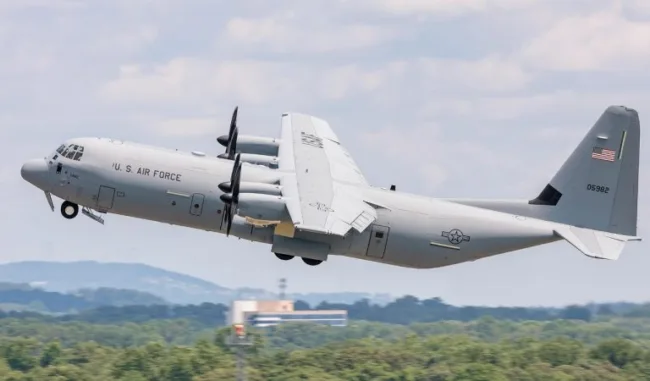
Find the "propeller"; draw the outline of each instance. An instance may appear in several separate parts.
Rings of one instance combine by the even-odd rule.
[[[236,154],[230,181],[219,184],[219,189],[226,192],[219,197],[224,204],[224,208],[222,214],[222,220],[221,227],[223,227],[224,222],[227,223],[227,236],[229,236],[232,226],[233,219],[236,212],[239,199],[239,194],[241,178],[241,169],[242,167],[240,159],[240,154]]]
[[[220,144],[226,147],[225,153],[218,156],[220,158],[225,158],[231,160],[233,160],[236,153],[236,148],[238,132],[237,123],[238,109],[238,105],[234,110],[232,116],[230,125],[229,134],[218,137],[217,140]]]

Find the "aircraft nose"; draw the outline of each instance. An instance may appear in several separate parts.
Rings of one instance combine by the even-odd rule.
[[[21,175],[24,180],[41,189],[45,190],[49,187],[48,182],[48,176],[49,172],[47,164],[44,159],[35,159],[27,162],[22,166],[21,171]]]

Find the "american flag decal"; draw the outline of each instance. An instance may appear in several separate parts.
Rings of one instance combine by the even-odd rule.
[[[615,153],[617,153],[613,150],[606,149],[601,147],[594,147],[591,156],[593,159],[597,159],[602,160],[613,162],[615,161]]]

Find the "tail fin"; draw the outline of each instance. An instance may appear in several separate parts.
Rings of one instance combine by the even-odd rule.
[[[608,237],[632,236],[622,240],[629,240],[637,234],[638,175],[639,171],[640,137],[640,124],[638,114],[635,110],[622,106],[610,106],[605,111],[551,181],[534,200],[528,203],[539,206],[535,208],[539,218],[577,227],[611,233]],[[568,232],[557,233],[574,245],[577,238],[584,235]]]

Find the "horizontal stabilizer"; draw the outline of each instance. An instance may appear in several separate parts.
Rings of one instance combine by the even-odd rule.
[[[566,225],[555,227],[554,232],[567,241],[577,249],[587,256],[594,258],[600,259],[617,260],[624,249],[625,245],[628,241],[640,241],[641,237],[629,236]]]

